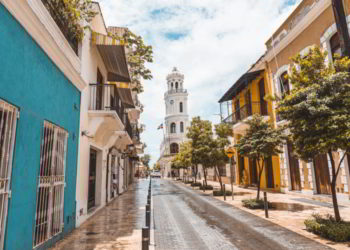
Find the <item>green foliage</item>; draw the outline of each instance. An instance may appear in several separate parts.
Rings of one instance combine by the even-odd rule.
[[[288,78],[293,87],[291,92],[285,98],[278,102],[278,112],[282,119],[288,120],[288,128],[292,135],[292,140],[295,145],[296,152],[300,158],[306,161],[310,161],[317,155],[323,153],[328,153],[329,150],[334,151],[341,149],[348,152],[350,148],[350,93],[349,70],[350,60],[346,57],[335,61],[334,66],[325,64],[324,61],[327,54],[320,51],[319,47],[311,50],[309,55],[302,59],[300,55],[293,58],[294,65],[299,65],[300,70],[293,66],[292,73]]]
[[[211,185],[204,185],[203,187],[203,185],[199,188],[202,190],[213,190],[213,186]]]
[[[242,200],[242,203],[244,207],[251,209],[264,209],[264,201],[261,199],[246,199]],[[269,208],[271,208],[271,203],[268,203]]]
[[[127,60],[130,70],[129,68],[131,80],[133,90],[139,93],[143,93],[143,87],[141,83],[141,78],[145,80],[151,80],[153,77],[151,71],[146,66],[147,63],[153,63],[153,50],[152,46],[146,45],[142,37],[125,28],[122,37],[115,34],[108,34],[120,41],[126,41],[126,45],[128,50],[127,56]]]
[[[159,163],[155,163],[154,165],[153,163],[153,170],[156,171],[160,171],[161,167]]]
[[[92,0],[41,0],[46,7],[55,21],[62,31],[62,32],[66,37],[69,41],[75,40],[79,42],[83,40],[84,34],[84,27],[81,26],[81,22],[85,21],[85,22],[89,23],[97,13],[92,10]]]
[[[304,223],[306,227],[306,230],[315,234],[319,235],[324,238],[337,242],[343,242],[350,241],[350,223],[348,222],[341,221],[337,222],[333,217],[329,215],[325,218],[320,215],[316,214],[311,215],[313,218],[305,220]]]
[[[223,196],[224,194],[225,193],[221,190],[216,190],[214,191],[213,192],[213,196]],[[226,196],[231,196],[232,194],[232,192],[230,191],[226,191]]]
[[[141,162],[146,166],[149,168],[149,163],[151,159],[151,156],[149,154],[145,154],[145,155],[141,157]]]
[[[172,167],[176,169],[187,168],[191,166],[192,164],[192,152],[193,150],[191,141],[187,141],[189,142],[185,142],[180,145],[180,149],[179,151],[172,160]]]

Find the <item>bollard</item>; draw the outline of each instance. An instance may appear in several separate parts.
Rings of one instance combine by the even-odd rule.
[[[205,191],[205,184],[204,186],[205,183],[203,179],[203,185],[202,183],[203,191],[204,193]]]
[[[269,217],[268,214],[268,207],[267,194],[268,193],[264,192],[264,203],[265,217],[268,218]]]
[[[150,205],[148,204],[146,204],[145,209],[146,207],[146,212],[149,211],[150,211]]]
[[[224,191],[224,199],[226,202],[226,185],[224,183],[223,187]]]
[[[142,230],[142,250],[148,250],[149,248],[149,231],[150,231],[148,227],[143,227]]]
[[[146,211],[146,227],[150,227],[150,211]]]

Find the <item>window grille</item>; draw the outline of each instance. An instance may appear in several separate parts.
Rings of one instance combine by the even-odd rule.
[[[18,112],[17,108],[11,105],[0,99],[0,214],[0,236],[1,234],[0,243],[0,249],[2,249],[4,240],[5,231],[7,215],[8,199],[11,193],[10,186],[11,180],[12,162],[15,139],[17,116]]]
[[[38,180],[37,201],[34,236],[33,243],[33,247],[36,247],[54,236],[62,232],[64,223],[63,219],[64,197],[65,176],[66,154],[68,133],[64,130],[50,123],[45,121],[43,130],[41,147],[40,162],[40,170]]]

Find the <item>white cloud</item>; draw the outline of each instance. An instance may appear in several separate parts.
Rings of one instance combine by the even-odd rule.
[[[301,0],[292,1],[287,0],[159,0],[100,0],[102,11],[107,25],[128,27],[134,32],[143,36],[148,44],[153,46],[155,64],[149,65],[154,75],[154,80],[144,82],[145,93],[141,95],[141,100],[146,107],[141,119],[146,125],[146,131],[142,136],[143,141],[148,145],[146,152],[152,154],[152,162],[156,161],[159,156],[159,146],[163,137],[162,131],[157,131],[157,126],[163,122],[165,112],[163,96],[166,89],[166,76],[171,70],[173,66],[177,66],[181,72],[185,74],[185,87],[189,92],[189,104],[190,116],[201,115],[203,118],[218,122],[218,116],[213,115],[219,113],[218,100],[225,92],[265,51],[265,41]],[[176,40],[169,40],[172,34],[181,34],[180,39]]]

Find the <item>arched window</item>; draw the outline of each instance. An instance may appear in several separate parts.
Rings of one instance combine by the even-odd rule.
[[[174,85],[172,81],[171,84],[171,89],[173,89]]]
[[[183,111],[183,103],[181,102],[179,104],[179,108],[181,114]]]
[[[175,83],[175,88],[178,89],[178,82]]]
[[[289,86],[289,82],[288,78],[286,78],[288,74],[288,72],[287,71],[283,72],[280,76],[280,81],[279,79],[280,84],[280,88],[281,92],[282,95],[289,94],[290,90]]]
[[[180,132],[183,133],[184,131],[184,123],[182,122],[180,122]]]
[[[175,123],[171,123],[170,129],[170,133],[176,133],[176,124]]]
[[[179,147],[177,143],[172,143],[170,146],[170,152],[171,154],[175,154],[179,152]]]
[[[334,56],[335,54],[339,54],[341,57],[341,50],[339,34],[338,32],[336,33],[331,37],[330,42],[331,51],[333,60],[334,60]]]

